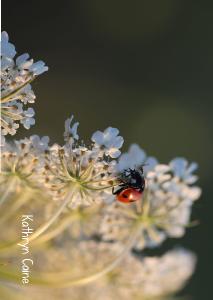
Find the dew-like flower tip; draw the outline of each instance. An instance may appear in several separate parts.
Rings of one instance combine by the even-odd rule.
[[[29,103],[33,103],[35,100],[35,95],[30,84],[37,76],[48,70],[48,68],[42,60],[34,63],[33,59],[29,59],[29,54],[25,53],[15,58],[16,54],[15,46],[9,42],[9,35],[4,31],[1,35],[1,122],[2,134],[5,135],[9,134],[14,135],[19,127],[20,122],[26,129],[28,129],[35,124],[34,114],[35,114],[33,109],[29,107],[27,109],[23,108]]]

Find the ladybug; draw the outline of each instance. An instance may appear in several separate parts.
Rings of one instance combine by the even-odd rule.
[[[141,168],[139,170],[133,169],[124,170],[124,171],[121,175],[121,184],[119,184],[119,188],[116,192],[113,187],[112,192],[115,196],[116,195],[117,200],[124,203],[129,203],[137,201],[141,199],[142,197],[143,192],[145,188],[145,180],[143,174],[143,167],[139,167]]]

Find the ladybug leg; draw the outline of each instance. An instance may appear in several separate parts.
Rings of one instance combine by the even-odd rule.
[[[112,187],[112,193],[114,196],[117,192],[116,193],[114,187]]]
[[[124,188],[123,187],[115,191],[115,188],[113,186],[112,190],[112,194],[115,195],[120,193]]]
[[[121,182],[123,183],[119,184],[119,187],[128,187],[128,182],[122,180]]]
[[[127,187],[129,187],[124,183],[118,186],[120,187],[120,190],[119,188],[116,192],[113,186],[112,190],[112,194],[114,195],[118,194]]]
[[[112,194],[115,195],[119,193],[121,193],[119,192],[123,190],[123,188],[121,188],[115,191],[114,186],[112,189]]]
[[[143,174],[144,173],[143,169],[143,165],[144,166],[147,164],[143,164],[140,168],[141,173]]]

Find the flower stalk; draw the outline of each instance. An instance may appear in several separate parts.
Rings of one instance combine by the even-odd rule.
[[[65,273],[58,274],[50,273],[46,274],[44,273],[40,276],[36,277],[36,276],[31,277],[31,282],[36,285],[48,286],[52,286],[55,288],[65,288],[73,286],[81,286],[86,285],[95,281],[113,270],[124,258],[128,254],[136,240],[138,235],[140,231],[140,227],[136,225],[136,227],[125,247],[123,248],[115,258],[100,270],[87,276],[83,276],[79,278],[75,279],[70,279],[69,276],[70,276],[69,272]],[[0,278],[4,280],[5,279],[9,279],[14,282],[19,282],[19,278],[15,272],[2,268],[0,271]]]
[[[10,135],[15,135],[21,123],[28,130],[35,122],[33,108],[28,106],[36,100],[31,84],[38,76],[48,70],[43,61],[34,62],[26,53],[17,57],[15,46],[9,42],[8,34],[3,31],[1,41],[1,97],[1,148],[0,201],[1,211],[0,224],[3,229],[0,233],[0,239],[5,240],[5,231],[9,225],[7,238],[10,242],[0,244],[0,261],[12,261],[6,265],[0,263],[0,280],[3,286],[17,287],[20,283],[20,273],[12,264],[19,256],[17,252],[25,237],[16,241],[21,231],[16,221],[20,219],[19,211],[29,210],[45,220],[33,233],[26,232],[26,249],[32,243],[32,259],[36,259],[37,264],[33,264],[34,269],[29,279],[32,288],[20,290],[20,299],[38,299],[33,297],[34,286],[52,287],[48,291],[54,294],[55,288],[65,289],[69,294],[64,299],[84,299],[86,294],[88,300],[128,299],[166,299],[180,290],[195,270],[196,258],[194,254],[183,249],[169,251],[162,256],[148,257],[143,250],[147,248],[159,247],[167,238],[182,238],[188,227],[197,224],[190,220],[193,204],[201,196],[201,189],[195,185],[197,177],[194,173],[198,165],[178,156],[167,164],[160,164],[156,158],[149,156],[136,144],[131,145],[127,153],[120,153],[124,141],[117,128],[109,127],[102,131],[98,130],[92,134],[90,143],[86,145],[79,137],[78,130],[79,123],[73,121],[73,115],[65,121],[64,145],[50,144],[50,137],[33,135],[28,138],[9,142],[4,138]],[[48,210],[52,210],[53,201],[58,205],[52,215],[47,217]],[[85,273],[87,264],[93,267],[89,273]],[[6,292],[3,288],[2,295],[0,289],[0,298]],[[79,293],[75,295],[70,287]],[[70,269],[70,261],[74,262]],[[14,294],[19,294],[18,288]]]

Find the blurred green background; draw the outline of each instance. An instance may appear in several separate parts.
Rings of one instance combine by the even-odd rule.
[[[32,58],[44,60],[49,67],[49,72],[39,78],[32,86],[38,98],[34,107],[36,111],[36,124],[30,131],[20,130],[18,137],[28,136],[32,134],[49,135],[53,141],[62,142],[64,120],[72,114],[80,121],[80,133],[86,142],[94,130],[103,129],[110,125],[119,128],[125,139],[125,150],[131,143],[136,142],[150,154],[156,156],[162,162],[167,162],[175,156],[184,156],[199,163],[199,184],[203,189],[202,199],[196,204],[193,213],[193,219],[200,219],[200,226],[188,230],[187,235],[181,240],[167,241],[160,252],[174,245],[183,245],[195,251],[200,256],[196,273],[184,292],[196,300],[213,299],[212,284],[212,255],[213,251],[212,230],[213,223],[212,174],[212,155],[213,145],[212,134],[213,124],[212,120],[213,94],[212,78],[213,60],[213,1],[166,0],[146,1],[102,1],[98,0],[82,1],[61,0],[57,1],[15,1],[3,0],[3,13],[2,28],[9,33],[11,41],[16,45],[18,53],[29,52]]]

